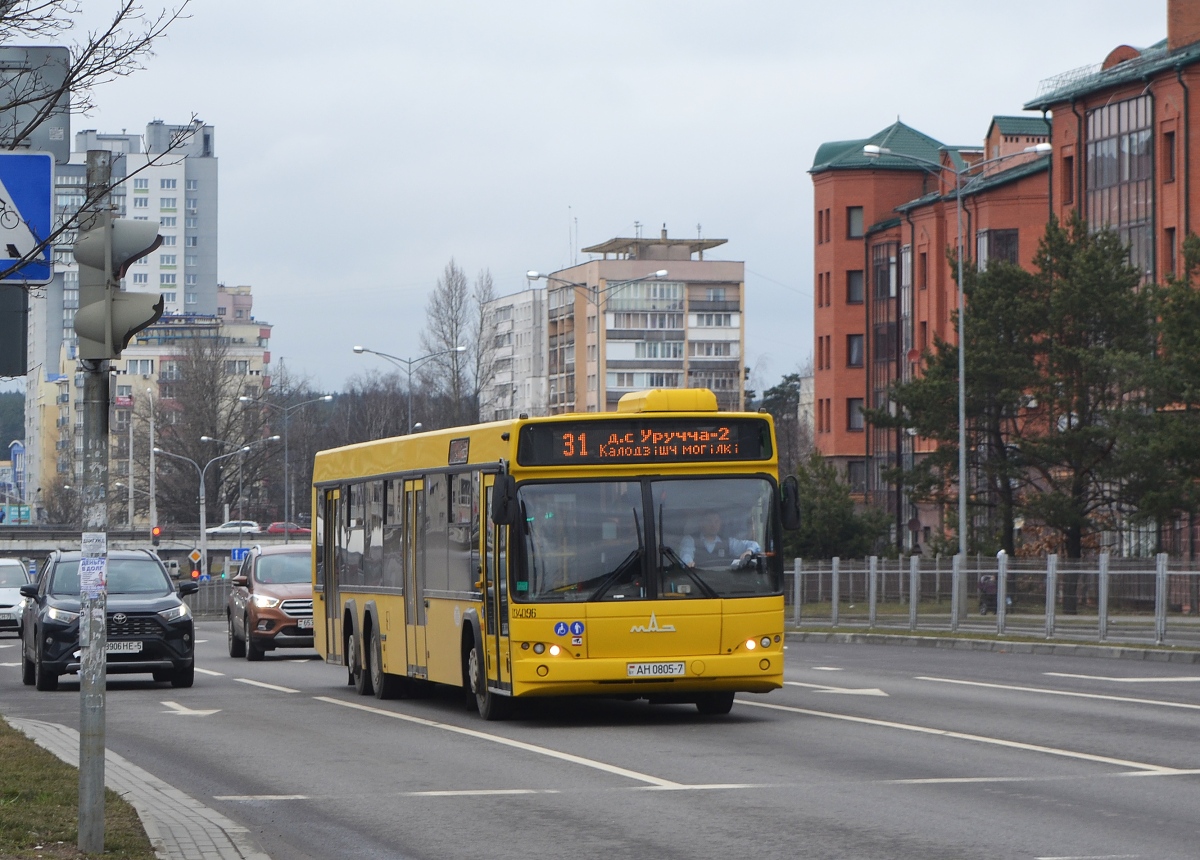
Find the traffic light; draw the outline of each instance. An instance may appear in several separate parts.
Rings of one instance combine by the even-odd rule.
[[[155,222],[111,218],[111,213],[103,212],[97,225],[81,233],[74,247],[74,255],[79,265],[79,306],[73,322],[79,343],[78,358],[98,360],[117,358],[134,334],[161,318],[164,304],[162,295],[126,292],[119,290],[120,281],[132,263],[155,250],[163,242]]]
[[[159,546],[162,529],[160,526],[155,525],[151,531],[152,542],[153,546]]]

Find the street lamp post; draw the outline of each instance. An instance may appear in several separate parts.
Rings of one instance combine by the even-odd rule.
[[[155,453],[155,415],[154,390],[147,387],[148,400],[150,407],[150,420],[149,424],[150,438],[149,477],[149,494],[150,498],[149,505],[150,532],[153,536],[154,529],[157,525],[156,482]]]
[[[958,502],[959,530],[959,551],[962,566],[966,564],[968,539],[967,518],[966,430],[965,360],[965,313],[963,261],[964,256],[962,207],[963,177],[983,166],[1010,158],[1031,153],[1041,155],[1051,152],[1052,146],[1048,143],[1041,143],[1017,153],[1011,153],[975,163],[960,169],[919,157],[893,151],[885,147],[869,143],[863,147],[863,155],[873,159],[885,155],[899,158],[921,165],[927,172],[944,171],[955,176],[955,190],[957,233],[957,284],[958,342],[957,346],[958,376],[959,497]]]
[[[413,430],[412,411],[412,371],[415,366],[427,360],[452,353],[460,353],[466,351],[467,347],[461,345],[415,358],[401,358],[357,345],[353,347],[354,354],[371,354],[385,359],[399,367],[406,369],[408,390],[407,401],[407,409],[408,409],[406,434],[411,434]]]
[[[235,453],[239,454],[238,463],[238,512],[237,517],[239,521],[244,520],[243,505],[243,494],[244,450],[241,443],[234,443],[205,435],[200,437],[203,442],[213,442],[226,446],[233,446],[239,449]],[[238,548],[242,549],[243,531],[239,526],[238,533]],[[279,441],[280,437],[275,435],[259,441]]]
[[[251,450],[253,445],[261,444],[274,440],[267,438],[244,445],[237,450],[222,454],[210,459],[202,466],[190,458],[169,452],[157,447],[153,449],[155,453],[191,464],[197,471],[199,479],[199,497],[201,573],[202,577],[207,575],[207,531],[205,478],[208,468],[216,462]]]
[[[283,406],[263,400],[258,400],[244,395],[239,397],[239,402],[246,404],[252,403],[274,409],[281,413],[283,417],[284,461],[284,507],[285,532],[285,544],[290,543],[290,527],[293,521],[291,507],[292,495],[290,485],[288,435],[289,417],[292,412],[312,403],[323,402],[332,402],[332,395],[326,395],[288,406]]]

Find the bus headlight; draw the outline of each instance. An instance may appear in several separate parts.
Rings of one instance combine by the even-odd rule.
[[[533,648],[534,654],[542,654],[546,650],[546,646],[542,643],[538,643],[534,644]]]
[[[549,649],[550,656],[557,656],[560,652],[560,647],[556,644],[552,644]]]
[[[754,650],[757,646],[756,640],[750,639],[745,642],[747,650]]]
[[[763,636],[760,642],[761,647],[767,648],[771,645],[771,640],[769,636]]]

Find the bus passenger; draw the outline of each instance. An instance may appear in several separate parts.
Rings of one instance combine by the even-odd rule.
[[[721,536],[722,521],[719,512],[712,511],[704,514],[700,524],[701,534],[696,539],[689,535],[684,536],[680,543],[680,559],[688,568],[694,568],[698,560],[702,567],[712,567],[716,565],[733,564],[747,560],[754,554],[762,552],[760,545],[757,541]]]

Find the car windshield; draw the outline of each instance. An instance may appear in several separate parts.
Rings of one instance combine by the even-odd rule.
[[[782,571],[776,545],[778,527],[773,515],[774,484],[762,477],[689,480],[604,481],[523,484],[518,493],[525,533],[520,557],[514,566],[514,597],[519,601],[597,601],[660,598],[709,598],[777,594],[781,591]]]
[[[117,559],[109,558],[107,562],[107,594],[165,594],[175,590],[165,572],[154,560],[147,558]],[[79,596],[79,560],[64,560],[55,566],[50,592],[57,596]]]
[[[311,554],[297,554],[264,555],[259,557],[255,569],[255,580],[264,584],[291,584],[310,583],[312,579],[312,561]]]
[[[11,588],[19,587],[29,582],[23,566],[4,564],[0,566],[0,587]]]

